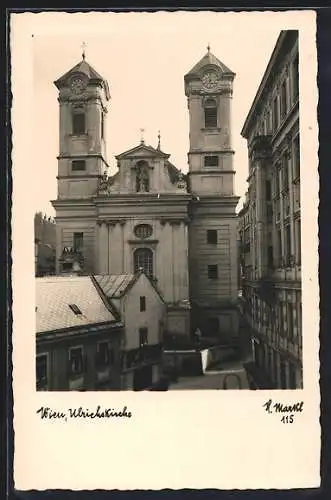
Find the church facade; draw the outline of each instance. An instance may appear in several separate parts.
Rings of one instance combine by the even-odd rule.
[[[118,170],[110,175],[107,161],[105,136],[107,111],[110,95],[107,81],[88,64],[85,58],[55,82],[58,91],[60,130],[58,165],[58,196],[52,203],[56,213],[56,274],[69,273],[76,264],[83,274],[122,274],[136,272],[142,269],[158,288],[167,305],[167,323],[164,330],[169,334],[189,335],[198,326],[203,335],[228,339],[238,332],[237,299],[237,222],[235,210],[238,200],[234,193],[234,177],[230,114],[234,74],[210,52],[208,47],[208,52],[184,78],[190,121],[190,149],[188,153],[189,170],[186,175],[170,162],[170,155],[161,150],[160,143],[154,148],[141,140],[140,144],[116,156]]]

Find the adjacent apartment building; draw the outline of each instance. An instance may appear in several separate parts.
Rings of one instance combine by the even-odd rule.
[[[278,388],[302,388],[302,322],[301,299],[301,227],[300,204],[300,147],[299,124],[299,43],[297,30],[281,31],[241,133],[247,141],[249,161],[248,190],[243,208],[239,214],[240,254],[243,318],[251,332],[255,362],[263,375],[267,386]]]
[[[153,284],[142,272],[130,275],[64,276],[41,277],[36,279],[36,381],[38,390],[76,390],[80,391],[101,390],[140,390],[158,388],[162,378],[162,346],[163,326],[165,318],[165,303]]]

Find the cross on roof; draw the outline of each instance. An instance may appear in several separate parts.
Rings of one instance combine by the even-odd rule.
[[[85,59],[85,49],[87,45],[84,41],[81,46],[82,50],[82,57],[84,61]]]
[[[144,141],[144,134],[145,130],[144,128],[140,128],[141,136],[141,143],[145,142]]]
[[[208,41],[207,50],[209,54],[210,51],[210,44]]]

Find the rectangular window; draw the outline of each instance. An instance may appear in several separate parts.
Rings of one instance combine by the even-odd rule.
[[[39,390],[46,389],[48,385],[48,358],[47,354],[41,354],[36,356],[36,378],[37,390]]]
[[[219,157],[217,156],[205,156],[204,159],[204,166],[207,167],[218,167],[219,165]]]
[[[267,256],[268,262],[268,267],[271,268],[273,267],[273,248],[272,246],[268,246]]]
[[[101,112],[101,137],[103,140],[104,136],[104,114],[105,113]]]
[[[283,173],[282,177],[283,183],[283,187],[282,185],[283,190],[288,191],[289,187],[289,178],[288,161],[287,154],[286,152],[283,156],[283,160],[282,162],[283,166],[282,173]]]
[[[146,297],[144,296],[140,296],[140,310],[141,312],[146,311]]]
[[[285,235],[285,253],[286,265],[288,266],[290,265],[291,253],[291,229],[289,224],[288,224],[284,227]]]
[[[81,135],[85,134],[85,113],[79,112],[81,113],[74,113],[73,116],[73,135]]]
[[[69,304],[69,308],[73,311],[75,315],[82,315],[82,313],[79,307],[75,304]]]
[[[301,220],[299,219],[295,221],[296,227],[296,248],[297,246],[296,253],[296,262],[299,266],[301,263]]]
[[[218,334],[219,332],[219,321],[218,317],[212,317],[207,319],[208,327],[208,336],[212,337],[213,336]]]
[[[280,100],[281,108],[281,117],[283,120],[286,116],[287,112],[287,87],[286,80],[284,80],[281,86],[281,102]]]
[[[86,161],[84,160],[73,160],[72,163],[72,171],[84,171],[86,167]]]
[[[218,239],[217,230],[212,229],[208,229],[210,230],[207,230],[207,243],[210,244],[217,244]]]
[[[218,266],[216,265],[208,265],[208,278],[211,279],[217,279],[218,277]]]
[[[271,182],[270,180],[266,180],[265,186],[266,194],[266,200],[269,201],[271,200]]]
[[[299,95],[299,56],[297,55],[293,61],[292,68],[292,89],[293,101],[296,101]]]
[[[273,211],[272,204],[270,203],[268,203],[266,209],[267,207],[267,221],[268,223],[272,223],[273,217]]]
[[[293,180],[300,178],[300,140],[299,135],[294,139],[293,144]]]
[[[140,346],[142,346],[148,344],[148,329],[144,327],[145,328],[139,328],[139,342]]]
[[[82,252],[83,250],[83,232],[76,232],[74,233],[73,234],[73,246],[74,252]]]
[[[293,313],[293,311],[292,304],[287,304],[287,331],[289,339],[293,339],[294,335]]]
[[[112,354],[113,354],[111,349],[110,342],[106,341],[102,342],[97,343],[97,356],[96,363],[98,368],[104,368],[110,365],[112,361]]]
[[[205,110],[205,128],[216,128],[217,126],[217,108],[215,107],[206,107]]]
[[[81,347],[74,347],[69,349],[69,376],[73,376],[82,375],[84,371],[83,348]]]
[[[279,267],[281,265],[282,253],[282,243],[281,230],[279,229],[277,229],[276,232],[277,249],[278,259],[278,263]]]
[[[278,106],[278,100],[276,96],[273,101],[273,131],[274,133],[277,131],[279,123]]]

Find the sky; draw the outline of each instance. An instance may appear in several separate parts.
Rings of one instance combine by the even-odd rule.
[[[262,15],[256,23],[256,16],[227,13],[192,13],[177,12],[171,13],[120,13],[102,14],[104,23],[89,22],[88,14],[68,14],[61,18],[47,14],[52,21],[51,28],[41,30],[33,36],[34,148],[40,152],[35,156],[33,168],[41,182],[42,189],[38,189],[34,199],[35,211],[41,211],[51,216],[56,215],[49,201],[57,197],[57,158],[59,147],[59,120],[57,90],[53,82],[81,60],[82,45],[85,41],[86,60],[108,81],[111,96],[107,119],[107,160],[114,170],[116,165],[114,156],[139,144],[141,136],[140,128],[145,128],[145,142],[156,148],[158,129],[161,133],[161,149],[171,155],[170,161],[183,171],[187,171],[187,154],[189,146],[189,118],[184,90],[184,76],[205,54],[210,43],[211,52],[235,73],[232,107],[232,138],[234,151],[235,194],[241,197],[240,206],[245,193],[248,164],[246,140],[241,137],[240,133],[283,24],[283,14],[269,21]]]

